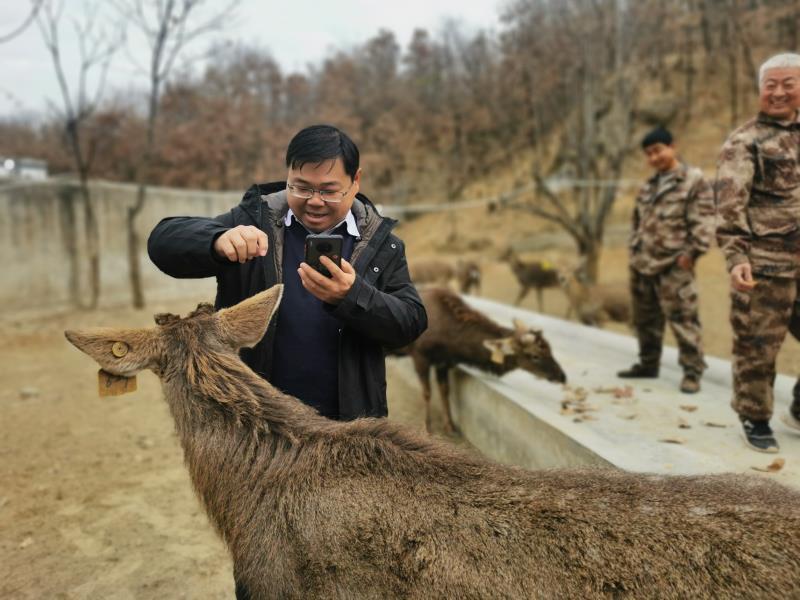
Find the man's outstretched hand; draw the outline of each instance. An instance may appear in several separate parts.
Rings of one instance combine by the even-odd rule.
[[[258,256],[265,256],[268,248],[268,239],[265,232],[254,226],[240,225],[226,231],[215,240],[213,247],[219,256],[226,258],[232,262],[244,263]]]

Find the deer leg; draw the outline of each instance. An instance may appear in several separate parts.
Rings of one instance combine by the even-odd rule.
[[[430,364],[424,357],[414,354],[413,359],[415,370],[422,386],[422,394],[425,407],[425,419],[426,429],[430,434],[431,430],[431,423],[430,400],[431,395],[430,378]]]
[[[446,367],[437,367],[435,371],[444,412],[444,427],[446,433],[451,434],[456,430],[450,414],[449,391],[449,381],[448,377],[449,369]]]
[[[527,294],[530,288],[526,286],[522,286],[522,287],[515,302],[515,305],[519,305],[523,299]]]

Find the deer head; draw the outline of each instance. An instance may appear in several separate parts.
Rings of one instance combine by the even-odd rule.
[[[505,363],[506,359],[512,359],[512,364],[548,381],[566,383],[566,375],[552,355],[551,348],[540,330],[529,328],[521,321],[513,319],[514,333],[509,337],[484,341],[484,346],[492,352],[492,361],[499,364]]]
[[[184,318],[169,314],[160,314],[155,317],[157,326],[153,328],[133,329],[101,328],[88,330],[67,330],[64,335],[74,345],[97,361],[103,370],[112,375],[131,378],[144,369],[150,369],[163,379],[186,360],[189,350],[197,347],[233,356],[239,348],[253,346],[262,338],[272,317],[276,311],[282,297],[283,285],[277,285],[232,307],[215,312],[210,304],[200,304],[194,312]]]

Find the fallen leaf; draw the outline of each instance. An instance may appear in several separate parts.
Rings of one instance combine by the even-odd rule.
[[[618,388],[620,387],[615,388],[614,393],[614,398],[631,398],[633,395],[633,388],[630,386],[626,386],[623,388]]]
[[[680,409],[688,412],[692,412],[696,411],[698,407],[695,405],[680,405]]]
[[[691,425],[684,419],[683,418],[679,418],[678,423],[678,427],[682,429],[690,429]]]
[[[678,444],[683,444],[685,443],[685,439],[678,437],[671,437],[667,438],[663,438],[658,441],[665,443]]]
[[[729,425],[715,422],[705,421],[700,422],[705,426],[709,427],[722,428],[727,428],[728,426]]]
[[[781,458],[777,458],[765,468],[761,467],[750,467],[754,470],[762,472],[767,472],[774,473],[780,471],[784,467],[785,463],[785,459]]]
[[[638,416],[637,414],[633,413],[632,414],[622,415],[618,415],[620,418],[628,420],[632,420],[637,418]]]

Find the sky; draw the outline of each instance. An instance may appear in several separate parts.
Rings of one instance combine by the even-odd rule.
[[[435,34],[449,18],[469,29],[499,30],[499,12],[509,0],[349,0],[324,1],[320,0],[240,0],[237,19],[221,33],[202,38],[188,48],[185,56],[200,57],[211,43],[227,39],[269,50],[284,71],[305,71],[307,65],[317,63],[333,52],[360,44],[373,36],[382,28],[393,31],[401,47],[405,48],[415,28],[423,27]],[[61,106],[61,98],[50,57],[46,51],[39,30],[34,23],[20,35],[0,45],[0,117],[45,115],[51,106]],[[134,65],[146,63],[148,48],[132,29],[128,35],[127,50],[116,53],[108,73],[107,92],[131,93],[148,88],[144,70]],[[105,15],[113,16],[108,2],[84,0],[62,0],[64,7],[61,38],[67,79],[74,82],[78,77],[78,39],[71,20],[82,18],[88,4],[101,24]],[[0,40],[22,24],[30,9],[30,0],[0,0]],[[208,0],[209,10],[226,5],[227,0]],[[194,60],[195,69],[203,63]]]

